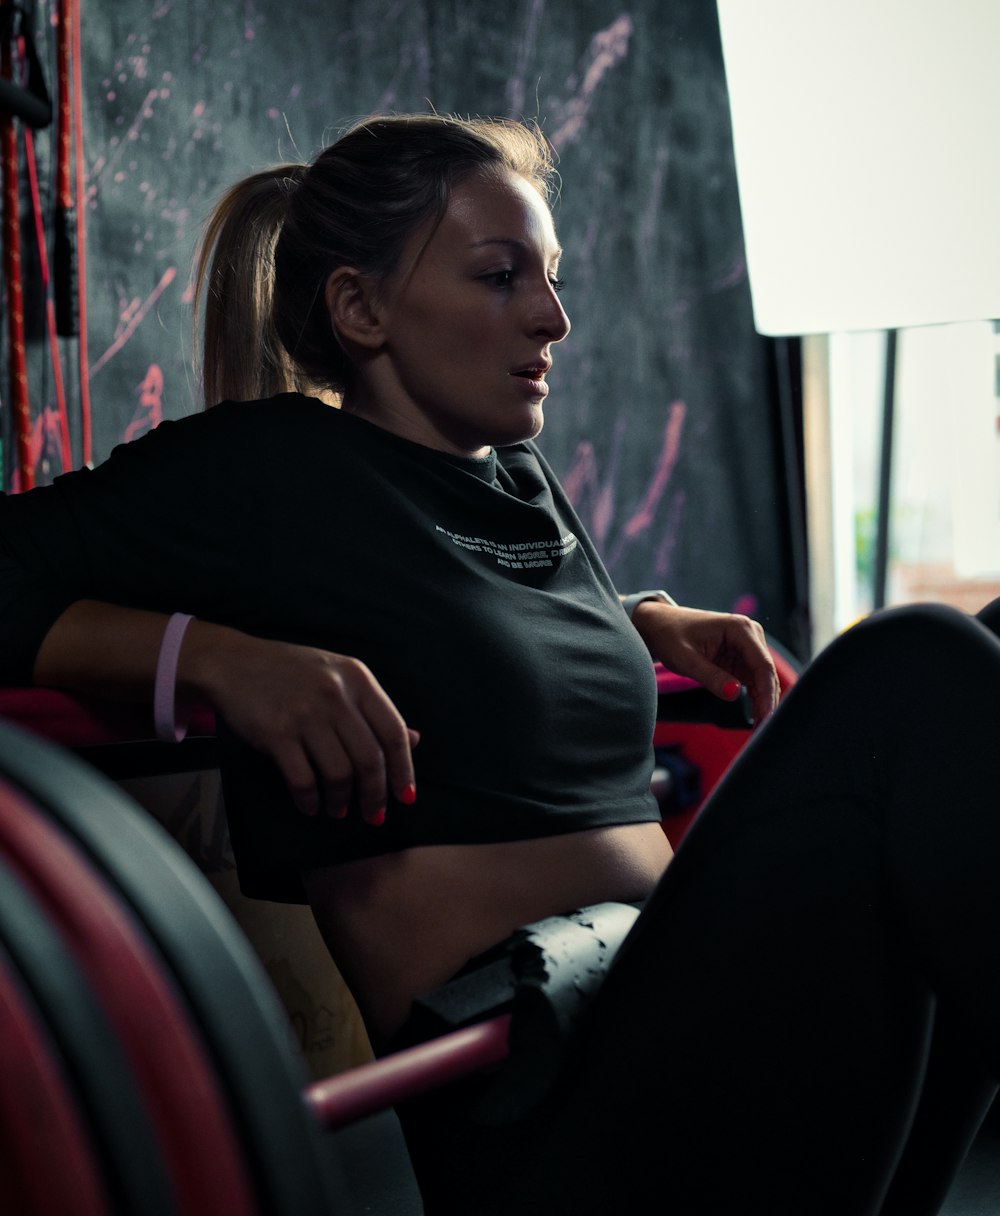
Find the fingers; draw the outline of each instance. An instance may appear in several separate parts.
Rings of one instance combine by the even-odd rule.
[[[780,690],[776,674],[773,669],[767,679],[761,679],[753,686],[748,689],[750,693],[753,719],[755,727],[759,727],[775,710],[779,701]]]
[[[751,700],[752,714],[755,726],[762,724],[776,708],[780,690],[774,662],[767,644],[763,629],[757,622],[745,617],[736,616],[731,618],[730,632],[726,640],[726,661],[733,669],[734,674],[746,687]]]
[[[357,700],[339,714],[335,723],[324,724],[307,735],[306,743],[324,795],[323,800],[328,813],[341,818],[349,811],[359,813],[366,822],[376,827],[384,824],[390,799],[409,806],[417,799],[412,757],[412,738],[420,736],[410,731],[390,700],[373,680]]]
[[[298,810],[307,815],[325,814],[335,818],[357,815],[376,828],[384,822],[389,806],[413,804],[417,794],[411,750],[419,740],[419,733],[409,728],[370,670],[359,660],[305,647],[250,639],[242,653],[244,661],[230,666],[234,674],[215,701],[232,728],[249,743],[270,755],[280,770]]]
[[[371,690],[363,705],[366,723],[371,731],[381,764],[381,772],[377,779],[380,788],[371,794],[381,793],[383,808],[387,790],[398,801],[406,805],[412,805],[416,798],[416,791],[412,752],[412,735],[419,741],[419,733],[410,731],[393,703],[372,677]]]
[[[717,697],[727,701],[733,701],[739,696],[742,688],[742,681],[728,668],[720,665],[720,661],[706,657],[699,649],[691,645],[681,661],[677,663],[675,669],[684,675],[697,681]]]
[[[768,680],[759,678],[745,687],[750,698],[752,723],[756,729],[773,713],[778,701],[778,686],[776,676],[773,683]],[[716,694],[722,699],[728,701],[736,701],[743,691],[745,685],[738,679],[734,677],[727,680],[724,673],[720,673],[721,687]]]
[[[670,627],[666,642],[660,644],[664,660],[672,669],[697,680],[716,696],[728,701],[736,700],[745,685],[750,698],[753,720],[757,726],[770,716],[777,704],[779,688],[776,672],[763,629],[758,623],[743,615],[714,613],[695,610],[675,610],[673,617],[663,614],[664,623]]]
[[[303,748],[292,745],[284,747],[272,747],[271,752],[272,758],[280,770],[290,794],[297,808],[301,813],[311,816],[317,815],[320,807],[320,793],[315,772]]]
[[[390,797],[407,807],[417,800],[410,748],[419,740],[418,732],[403,730],[403,747],[395,739],[382,743],[360,716],[352,720],[341,719],[335,729],[316,729],[305,736],[302,743],[272,748],[272,757],[279,768],[295,804],[302,813],[313,816],[321,811],[334,818],[344,818],[350,813],[358,813],[368,823],[376,827],[384,824]]]

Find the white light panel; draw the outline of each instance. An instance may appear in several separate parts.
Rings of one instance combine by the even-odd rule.
[[[1000,0],[717,0],[733,122],[737,170],[756,328],[769,335],[861,330],[1000,317]]]

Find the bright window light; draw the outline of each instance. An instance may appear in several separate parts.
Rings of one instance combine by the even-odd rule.
[[[737,169],[756,328],[769,335],[880,329],[1000,316],[1000,154],[996,131],[1000,105],[1000,1],[989,0],[717,0],[732,114]]]

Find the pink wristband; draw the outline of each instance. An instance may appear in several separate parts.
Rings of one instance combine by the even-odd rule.
[[[180,742],[187,734],[187,723],[178,724],[175,717],[176,679],[179,654],[185,632],[193,617],[187,614],[175,613],[169,619],[162,639],[155,676],[153,705],[155,731],[158,738],[168,742]]]

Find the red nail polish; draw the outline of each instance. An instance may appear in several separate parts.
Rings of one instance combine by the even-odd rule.
[[[348,813],[348,805],[343,805],[334,812],[334,818],[338,819],[343,819],[347,817]]]
[[[380,808],[369,816],[367,821],[372,826],[380,827],[384,824],[386,816],[386,812],[385,808]]]
[[[417,796],[416,792],[416,788],[414,784],[410,783],[399,793],[399,801],[405,805],[409,806],[414,804]]]
[[[735,700],[740,693],[742,686],[738,680],[731,680],[725,684],[722,691],[724,698],[731,700]]]

